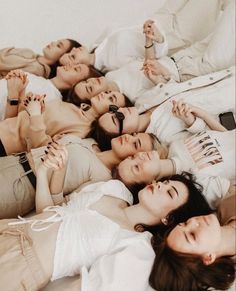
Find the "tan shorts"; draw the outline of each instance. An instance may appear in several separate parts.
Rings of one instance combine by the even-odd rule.
[[[12,156],[1,157],[0,160],[0,218],[13,218],[18,216],[16,215],[24,215],[31,211],[35,206],[35,190],[31,184],[22,166],[19,162],[19,156]]]
[[[0,264],[1,268],[0,275],[0,290],[9,291],[34,291],[39,290],[47,284],[48,280],[45,275],[41,267],[40,263],[36,254],[33,247],[31,238],[27,234],[26,225],[8,226],[8,222],[10,222],[13,220],[0,220]]]

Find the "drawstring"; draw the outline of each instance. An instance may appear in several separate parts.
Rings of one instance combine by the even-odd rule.
[[[33,243],[31,238],[22,231],[18,229],[19,230],[11,231],[4,231],[1,233],[6,234],[7,234],[15,236],[19,236],[20,238],[20,242],[22,255],[26,256],[25,255],[24,241],[28,241],[28,243],[29,243],[31,247]]]
[[[48,207],[44,209],[44,213],[46,211],[54,212],[55,210],[56,212],[56,213],[49,217],[44,219],[26,219],[20,216],[18,216],[19,221],[11,222],[7,224],[10,225],[16,225],[27,224],[31,224],[31,226],[30,226],[32,230],[38,232],[46,230],[50,227],[56,222],[60,222],[62,219],[62,218],[59,212],[56,211],[60,209],[60,207]],[[48,225],[43,227],[38,227],[43,225],[46,223],[48,223]]]

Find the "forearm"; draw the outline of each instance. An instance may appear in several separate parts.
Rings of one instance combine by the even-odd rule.
[[[52,177],[50,181],[50,190],[54,204],[57,205],[59,205],[65,202],[63,194],[63,190],[65,178],[66,172],[66,167],[63,168],[63,169],[56,171],[53,172]]]
[[[37,171],[37,175],[36,194],[35,201],[36,209],[36,213],[41,213],[45,207],[54,205],[49,187],[49,181],[51,174],[51,170],[49,173],[46,168],[41,168]]]
[[[211,130],[220,131],[227,131],[227,129],[223,126],[222,126],[218,120],[217,120],[210,114],[204,110],[200,110],[202,111],[201,114],[198,115],[198,117],[202,118]]]
[[[36,116],[31,116],[30,119],[30,124],[28,132],[29,134],[29,139],[30,141],[29,148],[35,148],[49,144],[47,143],[53,140],[52,139],[49,135],[46,134],[46,128],[43,117],[42,115],[38,115]]]
[[[11,104],[11,100],[18,100],[18,103],[19,101],[19,95],[17,91],[8,89],[8,93],[7,102],[6,106],[5,119],[17,116],[18,112],[18,109],[19,103],[18,104]]]
[[[155,50],[153,40],[152,40],[148,38],[146,38],[145,47],[145,60],[151,59],[155,59],[156,58],[155,55]]]

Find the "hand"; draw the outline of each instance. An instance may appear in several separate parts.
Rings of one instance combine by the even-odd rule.
[[[47,149],[49,150],[45,151],[46,155],[42,159],[42,167],[46,168],[44,169],[60,170],[66,167],[68,160],[68,152],[65,146],[57,143],[58,142],[52,142],[48,144]]]
[[[45,106],[44,99],[46,95],[47,94],[41,95],[34,94],[31,92],[29,92],[26,97],[22,101],[26,111],[27,111],[30,116],[34,116],[41,115],[44,110],[45,110]]]
[[[166,69],[156,60],[146,60],[143,65],[142,70],[144,71],[144,75],[151,81],[156,85],[160,83],[164,83],[163,84],[167,83],[170,79],[170,77]]]
[[[22,98],[25,94],[25,89],[28,84],[28,79],[26,73],[21,70],[13,70],[8,73],[5,78],[7,81],[8,95],[10,99],[22,99]]]
[[[143,32],[146,36],[146,45],[151,45],[150,40],[153,41],[157,41],[155,42],[162,43],[164,41],[164,37],[163,36],[158,29],[155,24],[153,20],[148,20],[144,23],[143,28]]]
[[[174,115],[175,116],[183,121],[189,127],[193,124],[196,118],[192,111],[193,110],[191,105],[188,104],[183,102],[182,98],[181,100],[177,101],[177,102],[174,100],[172,101],[173,105],[172,112]]]

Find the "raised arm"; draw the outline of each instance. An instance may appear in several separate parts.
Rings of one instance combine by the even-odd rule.
[[[35,200],[36,206],[36,212],[38,213],[42,212],[45,207],[55,205],[54,200],[54,195],[63,195],[63,188],[65,173],[65,167],[67,160],[68,155],[65,146],[58,145],[57,150],[55,144],[52,146],[48,145],[48,151],[46,151],[46,156],[42,159],[42,163],[36,170],[37,175],[36,196]],[[52,176],[56,170],[57,171],[59,180],[52,182]]]
[[[52,137],[48,135],[47,136],[46,130],[47,130],[42,113],[45,109],[45,105],[44,101],[45,95],[37,95],[30,92],[29,92],[26,97],[22,102],[24,106],[30,117],[29,116],[30,125],[29,123],[28,134],[28,149],[35,148],[46,145],[50,142],[52,142]]]
[[[164,37],[155,24],[156,23],[152,20],[148,20],[144,23],[143,28],[143,32],[145,35],[145,60],[158,58],[166,54],[167,52],[167,43],[165,43],[165,39]]]
[[[28,83],[27,75],[22,71],[20,70],[14,70],[10,72],[9,72],[5,78],[7,82],[7,87],[8,91],[7,102],[6,106],[5,119],[17,116],[18,112],[22,109],[21,102],[25,95],[25,89]]]
[[[211,130],[220,131],[227,131],[227,129],[223,126],[210,114],[206,111],[200,108],[186,103],[181,100],[180,99],[177,103],[174,99],[173,102],[173,106],[172,113],[177,117],[184,121],[187,126],[187,127],[191,127],[195,122],[197,117],[203,120],[208,126]]]

